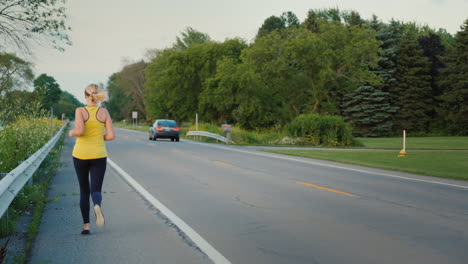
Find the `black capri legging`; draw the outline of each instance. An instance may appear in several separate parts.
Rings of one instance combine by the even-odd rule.
[[[76,173],[78,178],[80,189],[80,207],[82,215],[83,221],[85,224],[91,222],[89,221],[90,199],[90,193],[94,204],[101,205],[102,197],[101,191],[107,164],[107,158],[92,159],[88,160],[84,160],[73,157],[74,165]],[[89,179],[91,175],[91,185]]]

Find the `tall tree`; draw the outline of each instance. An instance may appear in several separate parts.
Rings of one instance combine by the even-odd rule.
[[[129,104],[130,111],[137,111],[140,118],[146,118],[146,111],[144,103],[144,84],[146,80],[145,78],[144,71],[148,63],[142,61],[134,63],[124,66],[122,70],[119,74],[119,84],[126,97],[130,99]],[[123,113],[129,118],[131,113]]]
[[[0,40],[4,45],[8,46],[12,45],[23,51],[29,52],[29,41],[32,40],[43,42],[44,41],[51,43],[53,47],[63,51],[63,43],[67,44],[71,44],[67,33],[70,29],[66,24],[66,10],[64,6],[66,0],[2,0],[0,3]],[[3,45],[0,41],[0,47]]]
[[[181,36],[177,36],[176,38],[176,42],[173,47],[174,49],[179,50],[183,50],[188,48],[195,44],[202,44],[211,41],[211,39],[208,34],[204,33],[190,27],[187,27],[182,33],[181,31]]]
[[[291,26],[295,27],[299,27],[300,26],[300,22],[296,15],[291,11],[286,11],[288,12],[284,12],[281,16],[281,18],[285,23],[285,28],[291,27]]]
[[[355,11],[352,11],[346,14],[346,19],[345,19],[348,24],[348,25],[353,26],[362,26],[365,22],[361,17],[359,13]]]
[[[440,96],[443,92],[437,84],[436,80],[438,79],[440,69],[445,66],[441,58],[445,56],[445,46],[442,44],[440,36],[435,34],[431,32],[426,36],[419,36],[418,41],[420,46],[423,50],[425,56],[429,58],[431,65],[430,69],[431,81],[432,93],[433,97]]]
[[[173,54],[180,52],[173,49],[165,49],[155,53],[155,56],[145,70],[146,81],[144,86],[145,92],[145,97],[144,101],[148,117],[151,119],[164,118],[168,118],[172,116],[171,110],[167,107],[164,99],[168,88],[173,85],[171,82],[171,78],[168,78],[168,70],[171,64]]]
[[[246,45],[243,41],[236,39],[231,40],[227,40],[223,43],[211,42],[192,46],[184,50],[166,50],[159,53],[145,71],[145,75],[147,79],[145,86],[145,101],[150,118],[171,118],[179,120],[187,120],[192,119],[194,114],[199,108],[199,99],[205,87],[207,80],[215,75],[217,64],[223,57],[227,57],[238,58],[242,50]]]
[[[396,70],[395,77],[397,84],[389,88],[392,106],[398,107],[399,109],[394,116],[395,120],[395,126],[398,131],[405,129],[411,132],[426,132],[431,119],[429,114],[433,103],[430,82],[431,78],[430,73],[430,63],[427,57],[424,56],[423,51],[418,45],[416,32],[410,31],[406,31],[399,46],[398,59],[396,65]]]
[[[390,98],[389,93],[384,92],[378,88],[370,86],[362,86],[345,97],[344,112],[343,114],[345,121],[350,123],[353,128],[353,132],[356,136],[375,137],[390,136],[393,131],[393,123],[392,116],[397,111],[397,107],[392,107],[390,104]]]
[[[445,119],[446,125],[451,133],[455,135],[468,135],[468,18],[461,27],[460,31],[456,33],[454,41],[454,46],[446,61],[447,68],[442,71],[442,75],[440,85],[445,91],[441,98],[442,102],[442,106],[439,111]]]
[[[110,76],[108,80],[106,88],[108,92],[109,100],[105,102],[105,107],[107,108],[113,119],[117,120],[130,119],[132,115],[128,115],[131,110],[129,106],[129,103],[131,99],[129,95],[125,92],[120,82],[120,71],[119,73],[115,73]]]
[[[239,75],[238,64],[240,64],[240,54],[248,45],[241,39],[226,40],[222,45],[225,56],[219,58],[209,71],[214,71],[215,73],[204,82],[203,90],[199,97],[198,109],[204,119],[212,122],[216,122],[220,124],[224,121],[233,122],[233,112],[238,105],[237,102],[237,97],[239,90],[239,85],[236,79],[240,77]]]
[[[403,33],[403,26],[400,22],[393,20],[388,24],[379,23],[374,16],[374,20],[370,22],[370,27],[377,31],[376,39],[382,42],[381,43],[380,47],[382,51],[378,61],[377,67],[372,68],[372,71],[382,78],[382,85],[381,87],[384,92],[389,92],[391,88],[397,85],[397,79],[395,78],[396,70],[396,63],[398,55],[399,44],[401,40]]]
[[[378,82],[376,76],[368,71],[368,67],[376,63],[377,57],[378,43],[371,31],[357,27],[349,28],[342,24],[336,23],[321,23],[320,28],[320,33],[313,33],[303,27],[298,29],[290,28],[283,33],[275,32],[256,40],[255,44],[245,50],[242,57],[243,62],[262,76],[262,81],[276,94],[280,94],[284,99],[283,104],[289,104],[289,109],[299,109],[304,98],[309,100],[307,112],[327,113],[339,111],[339,94],[343,94],[354,89],[360,84],[368,81],[373,83]]]
[[[42,105],[44,109],[49,110],[55,104],[59,101],[62,91],[59,85],[53,77],[46,74],[42,74],[35,79],[33,83],[35,88],[35,92],[40,96],[40,100]]]
[[[296,28],[300,26],[300,22],[296,15],[292,12],[290,11],[286,11],[288,12],[283,12],[281,16],[280,17],[276,16],[271,16],[265,20],[261,27],[259,29],[256,38],[262,37],[267,35],[276,30],[280,30],[280,31],[290,27],[296,27]]]
[[[74,119],[75,115],[75,108],[83,106],[83,104],[79,102],[75,96],[66,91],[62,91],[61,96],[60,94],[60,99],[54,106],[55,115],[61,118],[61,114],[65,114],[65,118],[72,119]]]
[[[6,92],[12,89],[17,88],[22,88],[28,86],[31,82],[33,80],[34,76],[31,63],[28,62],[20,58],[13,54],[7,53],[0,53],[0,97]]]
[[[259,29],[257,34],[257,38],[265,36],[269,34],[275,30],[279,30],[284,29],[286,28],[286,24],[285,20],[281,17],[275,16],[271,16],[267,18]]]

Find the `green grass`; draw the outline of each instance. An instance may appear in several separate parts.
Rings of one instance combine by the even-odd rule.
[[[457,137],[408,137],[406,141],[406,148],[409,149],[468,149],[468,137]],[[365,148],[379,148],[386,149],[384,148],[395,149],[401,149],[403,145],[401,136],[398,138],[358,138],[359,141],[363,143]]]
[[[18,195],[8,210],[15,212],[13,217],[2,217],[1,222],[7,221],[10,226],[0,225],[0,233],[5,236],[10,235],[14,228],[16,219],[27,211],[32,212],[32,219],[27,228],[27,235],[23,250],[23,252],[13,257],[12,263],[17,264],[23,264],[27,262],[27,257],[32,247],[35,238],[38,232],[45,205],[50,199],[47,198],[47,192],[50,181],[54,173],[56,168],[60,166],[59,158],[61,153],[66,129],[62,134],[60,139],[52,151],[47,156],[33,176],[34,186],[25,186],[23,193]]]
[[[468,151],[408,151],[407,157],[401,158],[397,157],[399,152],[395,151],[361,150],[268,150],[268,152],[319,159],[328,160],[358,165],[399,171],[425,175],[446,178],[461,180],[468,180]]]

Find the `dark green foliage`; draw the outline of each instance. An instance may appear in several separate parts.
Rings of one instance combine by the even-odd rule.
[[[263,37],[267,35],[276,30],[280,31],[287,28],[292,27],[296,27],[296,28],[300,26],[300,22],[296,15],[293,12],[289,11],[288,12],[284,12],[280,17],[274,16],[267,18],[259,29],[256,37],[259,38],[259,37]]]
[[[123,88],[120,84],[120,77],[119,73],[115,73],[110,76],[107,84],[107,88],[109,99],[105,104],[105,106],[114,120],[120,120],[132,118],[129,114],[130,109],[128,107],[130,99],[126,94],[123,89]]]
[[[6,92],[15,89],[21,89],[22,86],[29,85],[32,80],[34,79],[34,75],[32,69],[32,64],[18,57],[14,54],[8,53],[0,53],[0,97]]]
[[[0,264],[5,260],[8,250],[7,249],[8,244],[10,240],[11,239],[7,239],[5,243],[1,246],[0,251]]]
[[[61,119],[63,114],[65,115],[65,119],[73,120],[75,116],[75,109],[84,105],[78,101],[75,96],[66,91],[62,91],[59,102],[53,106],[54,109],[54,113],[57,118]]]
[[[419,46],[423,49],[424,55],[429,58],[430,64],[431,62],[430,71],[431,78],[432,96],[435,97],[441,95],[443,92],[436,82],[439,76],[439,72],[441,68],[446,67],[442,61],[442,57],[445,56],[445,46],[443,45],[439,36],[430,32],[428,36],[420,36],[418,39]]]
[[[430,63],[427,57],[424,56],[422,51],[417,42],[417,37],[414,32],[410,31],[405,33],[399,46],[398,59],[396,65],[396,70],[395,77],[397,81],[396,85],[389,87],[391,98],[391,105],[399,108],[394,117],[396,131],[406,130],[412,133],[417,132],[426,132],[430,121],[430,112],[433,107],[432,90],[430,84],[431,77],[430,74]]]
[[[43,108],[48,110],[59,101],[62,91],[60,88],[60,86],[53,77],[46,74],[42,74],[34,80],[33,85],[34,83],[35,92],[39,95],[41,102]]]
[[[176,42],[173,47],[176,50],[184,50],[196,44],[201,44],[206,43],[211,41],[211,40],[208,34],[198,31],[190,27],[187,27],[182,33],[181,31],[181,36],[176,37]]]
[[[398,22],[393,20],[388,24],[384,24],[379,21],[374,16],[374,21],[373,19],[369,26],[377,32],[376,36],[377,40],[381,41],[380,47],[382,51],[378,61],[378,66],[371,70],[376,74],[382,79],[382,83],[381,87],[383,91],[388,92],[390,88],[396,85],[397,81],[395,77],[396,69],[396,63],[398,55],[398,44],[401,40],[402,32],[404,27]]]
[[[350,126],[344,122],[343,118],[339,116],[329,116],[314,114],[302,114],[295,118],[286,128],[287,134],[294,137],[305,137],[312,143],[317,145],[332,146],[343,146],[352,145],[354,140],[352,134]]]
[[[466,20],[460,31],[456,33],[454,46],[452,51],[447,58],[446,61],[447,68],[443,70],[441,80],[439,84],[446,91],[440,98],[442,101],[442,105],[439,111],[441,115],[445,118],[445,124],[450,133],[454,135],[468,135],[468,20]]]
[[[234,118],[241,127],[248,130],[269,128],[280,122],[284,119],[285,114],[280,97],[271,90],[265,83],[261,81],[261,76],[250,69],[246,69],[245,65],[243,65],[244,70],[242,71],[240,87],[240,91],[237,98],[238,107],[234,110],[233,114]]]
[[[222,43],[211,41],[202,34],[186,34],[177,39],[179,44],[172,48],[153,52],[151,64],[145,69],[145,105],[149,118],[172,118],[181,121],[193,121],[196,112],[203,121],[215,123],[229,122],[250,130],[282,127],[301,114],[314,113],[333,115],[345,115],[346,119],[353,122],[356,134],[374,136],[391,134],[404,128],[413,133],[424,133],[435,130],[437,125],[434,109],[438,102],[434,97],[441,93],[442,86],[435,85],[434,80],[441,68],[440,57],[451,49],[451,36],[444,30],[435,31],[427,27],[392,20],[388,23],[383,23],[375,16],[370,20],[363,20],[358,12],[333,9],[310,10],[305,21],[300,26],[297,17],[290,11],[278,16],[269,17],[259,30],[254,42],[248,45],[238,40],[230,40]],[[370,107],[381,114],[367,117],[362,115],[361,109]],[[373,91],[355,90],[363,85],[372,87]],[[364,101],[352,100],[357,96],[367,97]]]
[[[351,11],[347,17],[346,19],[347,23],[351,26],[362,26],[364,23],[365,22],[361,17],[359,13],[355,11]]]
[[[146,119],[146,110],[144,102],[144,85],[146,80],[144,74],[144,72],[148,64],[144,61],[140,61],[135,63],[131,63],[124,66],[122,70],[110,76],[107,84],[107,88],[109,99],[104,105],[115,120],[130,119],[132,118],[132,112],[137,111],[139,119]]]
[[[312,32],[316,33],[320,32],[320,24],[336,23],[351,26],[360,26],[364,25],[365,21],[361,17],[359,13],[355,11],[343,11],[338,8],[331,8],[327,9],[310,9],[305,20],[302,25]]]
[[[217,42],[209,42],[202,44],[196,44],[191,46],[184,50],[176,50],[170,49],[159,52],[150,64],[145,71],[146,78],[145,89],[145,104],[149,117],[153,119],[164,118],[170,118],[178,120],[192,120],[198,109],[204,112],[212,109],[210,101],[213,99],[219,102],[218,98],[210,98],[217,93],[208,92],[204,93],[205,88],[210,90],[213,82],[211,79],[216,73],[218,62],[224,59],[232,59],[238,62],[242,50],[247,46],[245,42],[239,39],[230,39],[221,43]],[[206,117],[214,120],[218,118],[218,114],[214,113]]]
[[[292,12],[290,11],[286,11],[288,12],[284,12],[281,17],[282,20],[285,21],[285,27],[287,28],[292,26],[297,27],[301,26],[300,25],[300,22],[296,15]]]
[[[265,36],[269,34],[275,30],[279,30],[284,29],[286,28],[286,24],[284,19],[280,17],[275,16],[271,16],[265,20],[263,24],[259,29],[257,35],[257,37],[261,37]]]
[[[353,134],[362,137],[370,137],[389,136],[392,132],[393,124],[392,115],[396,112],[397,108],[390,105],[389,93],[383,92],[381,89],[370,86],[361,86],[355,91],[349,94],[345,97],[344,112],[344,117],[346,122],[350,123],[353,129]]]

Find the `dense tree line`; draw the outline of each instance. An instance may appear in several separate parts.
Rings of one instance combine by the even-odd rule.
[[[0,53],[0,105],[2,106],[0,110],[0,124],[6,124],[15,121],[16,118],[24,114],[29,116],[37,114],[46,115],[44,112],[53,112],[56,117],[61,118],[61,114],[64,113],[68,119],[73,119],[75,108],[82,105],[74,96],[67,92],[62,90],[59,85],[53,77],[43,73],[35,78],[31,63],[18,57],[17,55],[10,53]],[[33,87],[32,91],[26,87]]]
[[[32,55],[30,47],[39,43],[50,46],[61,51],[64,50],[64,45],[71,45],[68,33],[70,27],[66,25],[66,17],[65,0],[23,0],[19,1],[7,0],[1,0],[0,6],[0,126],[16,121],[19,116],[27,117],[46,116],[52,110],[59,118],[61,113],[65,113],[69,118],[74,118],[74,109],[82,104],[70,93],[62,91],[54,78],[45,74],[36,77],[33,71],[31,62],[24,58]]]
[[[264,21],[251,44],[237,38],[220,42],[211,40],[209,36],[192,28],[187,28],[170,48],[154,51],[148,63],[140,62],[128,65],[110,77],[108,84],[110,99],[108,106],[113,115],[123,119],[129,119],[131,111],[138,110],[146,119],[170,118],[182,121],[193,121],[196,112],[203,121],[215,123],[230,122],[247,129],[282,128],[300,115],[312,113],[341,116],[353,126],[353,134],[363,136],[385,136],[398,134],[403,128],[414,134],[437,134],[468,135],[468,19],[454,37],[442,29],[436,31],[428,27],[394,20],[384,23],[375,16],[367,20],[354,11],[342,11],[338,9],[320,10],[310,10],[302,23],[292,12],[286,12],[279,16],[271,16]]]

